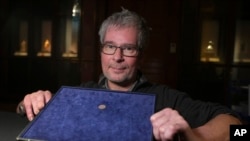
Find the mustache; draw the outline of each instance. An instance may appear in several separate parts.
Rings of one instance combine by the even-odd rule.
[[[112,68],[119,69],[123,69],[127,68],[127,65],[121,64],[110,64],[109,67]]]

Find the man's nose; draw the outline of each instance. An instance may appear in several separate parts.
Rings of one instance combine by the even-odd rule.
[[[117,48],[114,54],[113,55],[113,59],[117,61],[119,61],[123,60],[123,50],[121,48]]]

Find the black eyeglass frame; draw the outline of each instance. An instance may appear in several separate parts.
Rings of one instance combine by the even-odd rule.
[[[131,45],[126,45],[118,46],[107,43],[105,44],[101,44],[101,52],[107,55],[111,55],[115,54],[115,53],[118,47],[119,48],[120,48],[122,52],[122,55],[128,57],[137,57],[139,55],[140,49],[139,47],[135,46],[132,47]],[[132,48],[135,49],[136,53],[135,55],[128,55],[124,54],[124,50],[128,48]],[[105,45],[106,46],[110,46],[115,48],[116,49],[112,52],[114,53],[110,53],[104,52]]]

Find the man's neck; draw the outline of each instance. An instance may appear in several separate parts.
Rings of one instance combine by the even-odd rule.
[[[107,85],[108,89],[112,90],[125,91],[131,91],[135,85],[137,81],[133,81],[132,83],[122,84],[116,83],[109,81],[107,81]]]

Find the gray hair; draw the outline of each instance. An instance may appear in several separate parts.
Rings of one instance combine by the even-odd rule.
[[[146,46],[147,42],[146,44],[149,34],[149,29],[146,24],[146,21],[140,16],[134,12],[124,9],[123,8],[121,12],[117,12],[108,17],[102,24],[99,30],[100,41],[102,45],[104,41],[104,37],[108,28],[113,27],[123,28],[130,27],[134,27],[138,30],[137,41],[137,47],[138,45],[139,49],[143,49]]]

